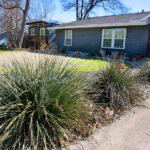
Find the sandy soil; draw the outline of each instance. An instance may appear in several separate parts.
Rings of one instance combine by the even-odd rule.
[[[122,116],[120,120],[117,120],[113,123],[108,126],[104,127],[100,129],[96,129],[92,138],[90,138],[87,140],[78,142],[78,144],[72,145],[68,148],[71,150],[78,150],[82,149],[87,150],[150,150],[150,98],[146,101],[141,103],[134,108],[123,116]]]

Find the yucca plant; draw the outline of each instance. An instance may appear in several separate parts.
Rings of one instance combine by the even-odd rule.
[[[138,76],[141,81],[150,81],[150,62],[146,62],[142,64],[140,68],[139,76]]]
[[[129,102],[133,103],[138,99],[139,93],[138,87],[136,86],[136,82],[134,78],[130,75],[129,71],[122,71],[121,68],[120,64],[116,61],[113,61],[108,64],[104,64],[102,70],[98,72],[93,75],[92,80],[90,80],[90,84],[88,91],[88,96],[90,96],[90,98],[94,99],[94,101],[108,106],[112,108],[114,108],[118,107],[122,108]]]
[[[31,149],[32,150],[41,150],[58,149],[58,147],[62,146],[63,142],[68,142],[74,140],[77,136],[85,137],[88,131],[92,129],[93,119],[90,112],[91,111],[88,107],[88,101],[83,100],[83,95],[82,91],[84,84],[84,79],[78,73],[77,75],[78,70],[76,66],[72,66],[70,67],[68,62],[60,60],[56,57],[52,58],[47,58],[37,59],[30,61],[26,59],[28,58],[23,58],[22,61],[11,61],[0,73],[0,149],[21,150]]]

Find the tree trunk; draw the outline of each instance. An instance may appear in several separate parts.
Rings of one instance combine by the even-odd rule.
[[[26,0],[25,10],[23,12],[23,19],[21,27],[20,35],[19,36],[19,40],[18,47],[21,48],[24,36],[24,32],[26,23],[27,14],[29,9],[30,1],[31,0]]]
[[[81,13],[80,20],[83,19],[83,12],[84,0],[82,0],[81,9]]]
[[[79,2],[80,1],[76,0],[76,16],[77,22],[79,19]]]

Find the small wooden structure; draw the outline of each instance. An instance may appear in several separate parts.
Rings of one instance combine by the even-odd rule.
[[[25,48],[27,48],[31,50],[45,50],[49,49],[50,45],[50,41],[52,43],[51,37],[54,33],[51,34],[48,29],[50,27],[58,25],[58,23],[54,21],[50,21],[49,23],[49,21],[41,20],[34,20],[27,23],[28,26],[29,24],[28,32],[28,36],[25,36],[24,38],[22,47]]]
[[[49,49],[49,37],[47,36],[25,36],[23,42],[22,46],[23,48],[27,48],[31,50],[45,50]]]

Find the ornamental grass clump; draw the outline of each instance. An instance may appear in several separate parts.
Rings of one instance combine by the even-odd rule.
[[[78,136],[84,137],[93,129],[92,124],[94,120],[92,117],[90,108],[88,106],[88,101],[84,100],[82,91],[84,84],[84,80],[78,73],[77,75],[78,70],[76,66],[72,66],[70,67],[68,62],[59,60],[60,58],[55,57],[53,58],[46,58],[35,60],[30,61],[26,58],[21,61],[11,61],[0,73],[0,149],[21,150],[31,149],[34,150],[43,150],[57,149],[65,143],[75,140]]]
[[[114,61],[108,64],[104,65],[102,70],[94,74],[91,81],[90,80],[90,85],[88,90],[88,95],[90,99],[94,99],[94,101],[109,107],[112,108],[110,109],[119,107],[122,109],[128,103],[134,103],[137,99],[138,101],[139,91],[137,85],[136,87],[136,82],[134,78],[130,75],[129,71],[122,70],[120,65],[118,62]]]
[[[150,61],[148,62],[146,62],[141,65],[140,69],[139,76],[138,76],[140,80],[145,82],[149,81],[150,83]]]

